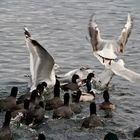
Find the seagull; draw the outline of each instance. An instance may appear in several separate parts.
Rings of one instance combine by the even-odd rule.
[[[95,79],[94,77],[93,83],[96,87],[98,89],[102,89],[106,88],[109,84],[114,74],[114,72],[111,72],[113,71],[107,68],[106,68],[102,71],[103,72],[97,73],[92,69],[91,68],[86,66],[82,66],[82,67],[71,70],[62,75],[57,75],[57,78],[61,81],[61,85],[62,83],[65,84],[71,82],[72,76],[75,74],[79,76],[80,80],[84,82],[86,80],[87,76],[90,73],[94,73],[95,75]]]
[[[101,62],[101,64],[105,66],[105,68],[110,70],[115,74],[122,77],[131,82],[136,83],[140,83],[140,74],[137,73],[125,67],[125,62],[121,59],[119,57],[122,53],[123,55],[124,49],[125,47],[129,37],[130,36],[133,24],[133,20],[130,14],[128,12],[127,20],[125,25],[119,37],[118,36],[118,40],[106,40],[102,39],[100,35],[100,31],[96,22],[95,17],[96,16],[92,15],[89,21],[88,29],[89,33],[90,41],[93,51],[94,56]]]
[[[55,74],[55,63],[53,57],[49,54],[47,50],[40,45],[37,41],[32,38],[30,33],[27,28],[28,27],[24,27],[25,40],[26,44],[27,47],[29,52],[30,58],[30,65],[31,81],[31,86],[30,91],[33,91],[39,83],[44,82],[46,82],[49,88],[54,86],[56,81]]]
[[[88,28],[90,40],[93,50],[93,52],[95,56],[100,61],[102,65],[105,65],[107,61],[107,63],[111,64],[111,62],[118,59],[118,55],[123,53],[124,51],[125,46],[131,33],[132,25],[132,18],[130,14],[128,14],[127,21],[122,31],[120,36],[119,36],[118,40],[106,40],[102,39],[100,35],[100,31],[95,20],[95,16],[93,14],[91,17],[89,21],[89,25]]]
[[[86,66],[82,66],[82,67],[71,70],[68,72],[62,75],[61,73],[61,75],[57,75],[57,77],[62,83],[66,83],[71,82],[72,77],[74,74],[78,75],[81,80],[87,79],[86,78],[89,73],[95,72],[92,70],[92,69]]]

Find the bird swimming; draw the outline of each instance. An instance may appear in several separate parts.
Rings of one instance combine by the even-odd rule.
[[[118,40],[106,40],[102,39],[100,35],[100,31],[95,20],[95,16],[92,15],[89,21],[88,32],[89,30],[90,41],[93,49],[93,53],[94,55],[101,63],[103,65],[108,69],[112,71],[113,73],[126,79],[127,80],[132,81],[130,82],[140,83],[140,74],[137,73],[124,67],[124,61],[118,57],[123,53],[123,52],[129,37],[130,36],[133,24],[133,22],[132,18],[130,14],[128,14],[127,20],[125,25],[122,31],[120,37],[119,35]]]
[[[12,119],[16,120],[18,117],[18,121],[21,120],[21,115],[22,117],[24,113],[29,109],[29,104],[30,102],[27,98],[26,100],[25,98],[24,103],[22,107],[18,109],[14,109],[11,113],[11,115]]]
[[[111,132],[110,132],[106,134],[104,138],[104,140],[118,140],[118,139],[117,135]]]
[[[82,127],[87,128],[94,128],[100,126],[102,126],[102,123],[100,119],[96,114],[96,105],[93,101],[91,104],[90,102],[90,116],[85,118],[83,121],[82,126]]]
[[[135,130],[134,129],[133,136],[134,137],[140,137],[140,127],[138,128]]]
[[[71,97],[72,95],[72,103],[70,105],[72,111],[76,114],[77,114],[81,113],[81,109],[82,109],[80,102],[81,91],[80,90],[78,91],[77,92],[72,94]]]
[[[47,87],[52,87],[54,86],[56,81],[55,74],[55,65],[54,58],[49,54],[47,50],[40,45],[36,40],[32,39],[31,35],[26,27],[24,27],[24,31],[26,44],[27,47],[30,55],[30,65],[31,81],[31,91],[35,89],[37,85],[41,82],[45,82],[47,83]]]
[[[0,128],[0,140],[12,140],[12,133],[10,127],[11,116],[11,112],[9,111],[7,111],[5,115],[5,120],[3,124],[2,128]]]
[[[81,80],[80,79],[79,75],[75,74],[72,76],[71,82],[63,85],[61,87],[62,90],[66,91],[70,90],[74,91],[78,91],[80,86],[79,84]]]
[[[16,87],[12,87],[10,96],[6,97],[8,98],[2,99],[0,101],[0,110],[7,110],[5,111],[10,110],[11,110],[15,108],[16,106],[16,97],[18,92],[18,88]]]
[[[112,104],[109,100],[110,96],[109,95],[108,90],[105,90],[103,93],[104,102],[103,102],[99,105],[100,109],[107,110],[114,110],[115,109],[115,105]]]
[[[73,110],[72,112],[70,105],[69,107],[69,102],[70,98],[69,93],[65,93],[64,96],[64,105],[58,108],[53,111],[53,118],[69,118],[73,116]]]
[[[63,105],[63,102],[60,97],[60,84],[59,80],[56,79],[56,82],[54,88],[54,92],[53,90],[54,94],[54,97],[46,101],[45,108],[46,110],[50,110],[55,109]]]
[[[45,112],[45,108],[44,103],[43,101],[40,101],[38,105],[36,105],[33,111],[33,120],[34,120],[33,124],[39,123],[42,122],[43,118],[44,119]]]
[[[38,99],[40,96],[40,99],[43,98],[43,93],[44,91],[47,87],[47,83],[45,82],[41,82],[43,83],[39,83],[36,88],[37,91],[39,96],[38,95]],[[25,99],[30,99],[32,92],[27,92],[27,93],[22,95],[18,97],[16,103],[19,104],[23,103]]]
[[[38,136],[38,140],[46,140],[46,138],[44,134],[42,133],[41,132]]]
[[[83,90],[80,97],[80,101],[84,102],[88,101],[92,101],[95,97],[96,91],[93,87],[93,85],[92,81],[95,80],[95,76],[94,73],[89,73],[87,76],[86,80],[85,81],[86,90]]]

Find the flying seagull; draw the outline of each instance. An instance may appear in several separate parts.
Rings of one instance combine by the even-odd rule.
[[[118,59],[118,55],[124,52],[124,49],[127,42],[128,38],[130,35],[132,27],[132,19],[130,15],[131,14],[128,14],[127,21],[122,31],[120,36],[119,36],[118,40],[106,40],[102,39],[100,35],[100,31],[95,20],[95,16],[92,15],[89,21],[89,25],[88,28],[89,32],[90,40],[93,50],[94,54],[104,66],[106,61],[111,64],[111,61],[114,60]]]
[[[36,40],[32,39],[31,35],[27,28],[28,27],[24,27],[24,31],[25,37],[26,45],[28,49],[30,57],[30,65],[31,81],[31,87],[30,91],[34,90],[38,84],[45,81],[47,83],[47,87],[52,87],[54,86],[56,81],[55,74],[55,63],[53,57],[49,54],[47,50],[40,45]]]
[[[119,55],[123,53],[127,42],[129,37],[130,36],[133,24],[132,22],[133,22],[132,18],[130,14],[128,14],[127,20],[125,25],[123,29],[122,30],[121,34],[118,39],[119,40],[106,40],[102,39],[100,35],[100,31],[95,20],[95,16],[93,14],[91,17],[89,21],[88,29],[89,33],[90,41],[93,49],[93,53],[96,58],[101,62],[101,64],[105,66],[105,68],[110,69],[113,73],[126,79],[132,82],[136,83],[140,83],[140,74],[137,73],[127,68],[125,68],[125,64],[123,60],[119,58]]]

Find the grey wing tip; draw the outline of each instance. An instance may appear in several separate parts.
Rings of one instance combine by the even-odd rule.
[[[95,17],[95,13],[91,14],[89,21],[89,26],[88,24],[89,28],[93,28],[97,27],[97,25]]]
[[[24,33],[26,37],[27,38],[31,37],[31,34],[30,34],[28,29],[25,25],[24,28]]]
[[[127,19],[132,25],[133,27],[133,23],[134,17],[130,14],[132,13],[128,13],[128,15]]]
[[[90,22],[96,21],[95,20],[95,13],[92,13],[90,17]]]

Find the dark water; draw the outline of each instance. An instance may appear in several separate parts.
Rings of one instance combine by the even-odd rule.
[[[133,16],[134,20],[134,24],[132,33],[127,44],[125,52],[123,57],[126,63],[127,67],[137,72],[140,72],[140,51],[139,47],[140,29],[139,27],[140,23],[140,0],[73,0],[69,1],[61,0],[21,0],[23,1],[15,0],[1,0],[0,3],[0,93],[1,97],[8,95],[12,86],[18,86],[21,94],[26,90],[27,84],[27,80],[24,76],[24,74],[29,74],[29,57],[25,45],[23,31],[23,26],[25,25],[30,29],[33,36],[36,39],[51,53],[55,60],[62,68],[62,73],[84,65],[94,68],[97,73],[103,70],[103,66],[93,57],[91,46],[85,38],[87,34],[87,26],[90,15],[94,13],[101,31],[104,38],[117,38],[119,35],[126,21],[127,13],[130,12]],[[89,114],[88,109],[89,103],[83,104],[83,112],[79,116],[75,116],[69,120],[51,120],[51,117],[42,124],[38,127],[37,132],[32,132],[28,129],[24,127],[16,127],[16,125],[11,126],[15,139],[16,140],[33,139],[31,138],[39,132],[44,131],[48,140],[86,140],[90,139],[95,140],[103,140],[104,135],[109,131],[117,133],[120,140],[131,140],[132,136],[133,130],[140,126],[140,109],[139,111],[140,103],[140,87],[125,80],[119,77],[115,76],[112,81],[113,88],[110,92],[111,100],[118,108],[112,113],[113,118],[104,118],[104,112],[98,111],[98,113],[104,122],[104,127],[98,128],[94,130],[90,130],[80,129],[81,123],[81,119]],[[98,95],[96,103],[102,102],[102,95]],[[1,113],[0,118],[2,124],[4,113]],[[45,115],[48,115],[47,111]]]

